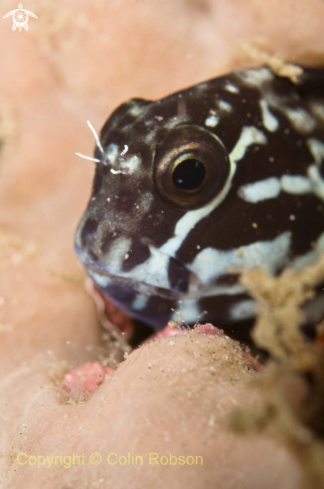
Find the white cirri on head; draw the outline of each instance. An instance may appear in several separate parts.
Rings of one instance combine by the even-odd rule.
[[[111,143],[108,147],[105,154],[105,160],[102,162],[106,165],[110,164],[112,166],[111,171],[112,174],[132,174],[138,171],[139,167],[142,162],[140,157],[136,155],[128,154],[128,145],[124,145],[124,150],[120,151],[119,147],[116,143]]]

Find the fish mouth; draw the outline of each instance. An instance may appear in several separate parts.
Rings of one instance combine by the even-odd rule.
[[[100,289],[109,293],[109,289],[120,288],[142,294],[148,297],[157,296],[169,300],[179,300],[183,297],[183,293],[173,289],[169,289],[161,287],[129,277],[108,272],[90,264],[83,264],[86,271],[93,281]]]
[[[113,269],[113,265],[109,263],[109,257],[105,263],[101,263],[92,259],[87,252],[75,244],[75,250],[88,274],[100,289],[108,294],[116,288],[132,291],[149,297],[156,296],[170,300],[178,300],[184,297],[196,297],[204,292],[204,286],[199,277],[184,264],[176,258],[169,255],[149,243],[148,247],[151,253],[151,257],[145,262],[136,266],[129,271],[124,271],[121,269]]]

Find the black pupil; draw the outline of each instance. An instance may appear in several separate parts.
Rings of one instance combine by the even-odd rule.
[[[194,190],[201,186],[205,178],[206,174],[206,170],[204,164],[198,160],[194,159],[186,159],[179,164],[175,169],[172,176],[175,187],[182,190]]]

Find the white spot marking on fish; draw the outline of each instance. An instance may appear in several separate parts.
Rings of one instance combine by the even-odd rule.
[[[156,133],[157,132],[153,129],[148,132],[147,133],[145,136],[145,140],[146,144],[150,145],[153,141],[155,137]]]
[[[311,251],[294,259],[292,263],[292,268],[295,269],[300,269],[313,263],[316,261],[324,250],[324,233],[322,233],[319,238],[318,238],[314,249]]]
[[[324,122],[324,103],[323,103],[317,99],[315,101],[311,101],[310,104],[310,109],[313,115],[318,119],[323,122]]]
[[[215,115],[211,115],[207,117],[205,121],[205,125],[209,127],[216,127],[219,121],[219,117],[218,117]]]
[[[283,108],[282,106],[281,110],[288,118],[293,127],[299,132],[305,134],[303,133],[308,133],[312,131],[315,127],[316,123],[315,119],[305,110],[301,108]]]
[[[237,94],[238,92],[239,94],[239,90],[236,86],[229,82],[227,82],[224,88],[229,92]]]
[[[250,86],[256,87],[260,89],[264,83],[271,82],[274,77],[273,73],[267,68],[263,68],[259,69],[253,69],[238,71],[237,76],[246,84]]]
[[[273,132],[277,130],[279,126],[279,123],[276,117],[272,114],[266,101],[264,100],[260,100],[259,103],[260,106],[263,123],[264,126],[268,131]]]
[[[319,168],[317,165],[311,165],[308,169],[308,175],[313,187],[313,191],[318,197],[324,201],[324,180],[321,175]]]
[[[232,109],[232,108],[231,104],[224,100],[220,100],[219,102],[218,100],[218,105],[219,109],[226,112],[230,112]]]
[[[128,110],[128,113],[135,117],[139,116],[139,115],[143,114],[144,111],[142,106],[136,104]]]
[[[138,207],[140,208],[143,213],[147,213],[149,210],[154,199],[153,194],[150,192],[144,192],[144,193],[140,195],[139,203]]]
[[[87,272],[94,281],[96,284],[103,288],[107,287],[111,282],[111,278],[107,276],[97,273],[90,269],[89,268]]]
[[[231,306],[231,307],[229,311],[229,315],[231,320],[239,320],[248,319],[253,317],[256,315],[257,309],[256,303],[252,300],[245,300]]]
[[[142,162],[141,157],[140,159],[137,155],[134,155],[126,157],[122,163],[122,168],[126,169],[127,167],[128,171],[127,174],[131,174],[135,173]]]
[[[198,93],[202,91],[203,91],[209,87],[209,83],[208,82],[205,82],[201,83],[197,85],[194,88]]]
[[[131,243],[131,239],[122,237],[117,239],[113,242],[112,246],[105,261],[108,265],[109,273],[113,274],[116,273],[120,273],[124,259],[125,255],[127,255],[130,249]]]
[[[206,286],[222,275],[228,273],[230,267],[245,267],[252,268],[260,266],[264,267],[269,273],[273,274],[286,263],[291,245],[291,232],[285,232],[275,239],[268,241],[260,241],[244,246],[244,253],[238,253],[239,249],[235,249],[228,251],[219,250],[210,247],[203,250],[196,256],[192,264],[188,264],[187,268],[194,272]]]
[[[282,190],[288,193],[297,195],[300,194],[304,194],[309,193],[313,191],[313,187],[311,182],[308,178],[304,176],[294,175],[285,175],[281,177],[281,184]]]
[[[149,297],[142,294],[137,294],[133,302],[131,307],[137,311],[142,310],[146,307],[147,303],[148,303]]]
[[[307,140],[307,144],[314,158],[315,162],[319,165],[324,159],[324,143],[321,141],[315,138],[310,138]]]
[[[242,186],[238,191],[238,195],[243,199],[248,202],[255,203],[265,200],[275,198],[280,194],[281,188],[279,179],[275,177],[272,177],[267,179],[253,183]]]
[[[138,282],[142,282],[150,285],[167,289],[171,289],[168,273],[169,261],[170,260],[169,256],[164,253],[160,252],[157,248],[149,246],[150,251],[151,255],[146,261],[138,265],[131,270],[127,272],[122,272],[121,276],[131,278]]]
[[[238,141],[235,146],[230,155],[231,161],[236,162],[243,158],[248,147],[253,144],[267,144],[267,139],[263,132],[252,126],[245,126],[242,131]]]
[[[122,271],[122,264],[127,253],[130,248],[131,240],[127,238],[121,238],[116,240],[112,249],[105,260],[107,273],[115,275],[121,278],[126,278],[134,281],[138,289],[147,292],[151,291],[151,287],[157,287],[169,290],[171,289],[168,272],[170,257],[153,246],[149,246],[151,255],[147,260],[128,271]]]
[[[247,202],[255,203],[264,200],[278,197],[281,190],[287,193],[295,195],[304,195],[302,194],[312,193],[316,194],[319,198],[324,199],[324,182],[316,165],[311,165],[308,170],[309,178],[299,175],[283,175],[280,180],[274,177],[264,180],[242,186],[238,191],[238,195]]]
[[[245,292],[246,292],[246,290],[243,285],[237,284],[238,285],[224,286],[210,286],[205,290],[207,291],[202,293],[200,290],[200,295],[204,297],[210,297],[222,295],[227,295],[231,296],[241,294]]]

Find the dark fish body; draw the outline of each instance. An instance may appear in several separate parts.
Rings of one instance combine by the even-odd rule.
[[[101,291],[129,314],[156,328],[162,328],[170,320],[178,317],[175,311],[180,310],[187,324],[194,324],[203,311],[207,311],[203,318],[240,338],[240,328],[252,323],[256,313],[255,305],[240,282],[234,267],[263,267],[271,274],[276,274],[288,267],[298,269],[314,262],[324,250],[324,73],[319,70],[305,70],[298,84],[277,76],[268,68],[242,70],[195,86],[154,102],[137,99],[129,100],[116,109],[103,127],[94,156],[101,161],[97,164],[91,199],[76,232],[75,248],[87,272]]]

